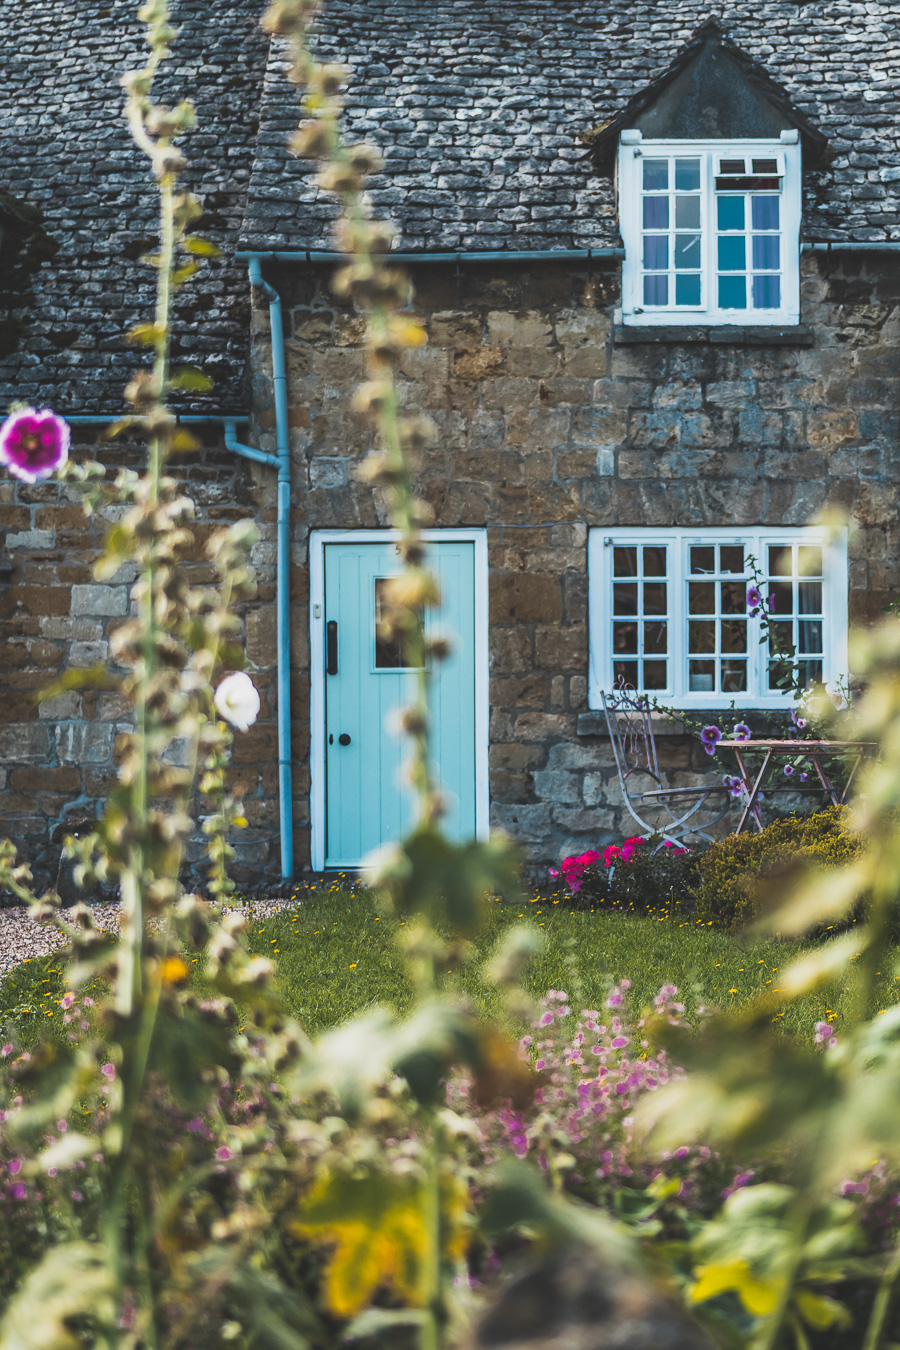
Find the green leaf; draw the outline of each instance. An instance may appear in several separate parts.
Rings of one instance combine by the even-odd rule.
[[[407,1326],[419,1326],[423,1323],[424,1315],[423,1311],[408,1309],[392,1309],[370,1308],[353,1319],[343,1332],[344,1339],[349,1340],[360,1339],[373,1336],[396,1327]]]
[[[137,344],[152,347],[164,338],[165,330],[162,326],[151,322],[146,322],[137,325],[128,332],[127,341]]]
[[[57,697],[66,692],[79,689],[101,689],[110,690],[118,688],[121,683],[120,679],[111,673],[105,665],[98,664],[92,667],[69,669],[35,695],[36,702],[41,703]]]
[[[84,1338],[73,1331],[69,1324],[73,1318],[90,1318],[95,1325],[112,1330],[115,1316],[115,1280],[105,1249],[98,1243],[74,1242],[63,1246],[52,1247],[29,1275],[7,1308],[0,1327],[0,1350],[77,1350],[85,1344]]]
[[[194,276],[200,268],[199,264],[195,262],[189,262],[175,269],[172,274],[172,280],[173,286],[177,288],[184,284]]]
[[[196,256],[211,258],[218,258],[222,256],[220,248],[212,241],[200,236],[192,235],[185,237],[182,241],[182,247],[188,252]]]
[[[209,392],[214,386],[214,381],[202,371],[194,367],[185,367],[176,372],[169,381],[170,387],[174,389],[182,389],[189,392],[204,393]]]

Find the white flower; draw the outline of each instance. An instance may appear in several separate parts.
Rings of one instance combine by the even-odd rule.
[[[242,672],[237,672],[225,677],[218,686],[214,695],[214,703],[217,710],[226,721],[240,731],[247,731],[256,720],[260,710],[260,696],[250,677]]]

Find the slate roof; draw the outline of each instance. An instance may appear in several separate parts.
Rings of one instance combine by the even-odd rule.
[[[122,118],[121,73],[144,60],[134,0],[0,0],[0,42],[3,51],[4,91],[0,116],[0,191],[43,212],[43,227],[60,248],[17,295],[14,316],[28,325],[13,353],[0,358],[0,407],[14,398],[50,403],[62,412],[119,412],[124,406],[123,385],[139,358],[121,337],[128,325],[152,315],[153,272],[133,261],[155,234],[156,198],[144,156],[136,152]],[[190,185],[203,198],[207,215],[199,228],[231,253],[240,227],[252,160],[267,41],[257,25],[265,0],[179,0],[172,6],[182,33],[159,86],[159,97],[194,99],[199,125],[189,139]],[[246,265],[227,259],[212,266],[200,286],[187,286],[179,295],[175,348],[185,358],[201,361],[218,383],[212,396],[192,400],[194,409],[245,410],[249,317]]]
[[[348,63],[354,70],[347,116],[347,134],[376,141],[386,154],[385,172],[372,180],[372,197],[382,214],[392,214],[402,227],[404,248],[542,249],[613,244],[618,240],[612,184],[593,173],[579,136],[612,118],[667,68],[693,33],[718,11],[731,40],[773,79],[796,109],[826,136],[836,156],[828,168],[808,175],[804,233],[811,239],[900,239],[900,106],[895,77],[900,44],[900,11],[893,0],[728,0],[497,0],[328,0],[317,43],[320,57]],[[334,207],[314,187],[309,166],[292,159],[283,146],[298,117],[298,93],[285,79],[285,46],[275,41],[270,54],[260,124],[259,151],[252,175],[242,243],[251,249],[327,247]]]
[[[722,11],[728,35],[828,141],[835,158],[807,176],[805,232],[811,239],[900,239],[900,107],[895,76],[900,46],[900,8],[888,0],[614,0],[328,0],[317,42],[319,54],[354,67],[346,131],[375,141],[385,150],[386,168],[371,184],[377,212],[399,220],[406,249],[552,249],[617,243],[612,183],[594,170],[584,135],[613,118],[665,71],[712,12]],[[48,236],[10,285],[9,260],[0,256],[0,303],[28,326],[18,342],[11,323],[0,346],[0,407],[14,397],[53,405],[63,412],[118,412],[127,375],[140,358],[121,338],[128,325],[149,315],[153,276],[133,260],[154,234],[156,201],[144,158],[134,150],[121,116],[120,73],[133,64],[140,39],[135,0],[0,0],[0,41],[4,55],[4,97],[0,110],[0,198],[17,210],[39,207]],[[202,228],[223,246],[226,259],[179,295],[175,354],[203,363],[217,381],[213,393],[185,404],[195,411],[246,411],[249,301],[245,265],[233,259],[234,248],[328,248],[334,205],[314,187],[312,167],[291,157],[284,143],[299,119],[299,94],[286,78],[286,47],[257,28],[266,0],[171,0],[181,35],[159,91],[170,98],[191,97],[198,107],[198,128],[186,141],[191,183],[208,208]]]

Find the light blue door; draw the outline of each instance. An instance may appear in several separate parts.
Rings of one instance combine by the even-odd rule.
[[[402,782],[402,765],[410,750],[407,743],[387,726],[392,711],[409,703],[414,692],[415,675],[399,666],[400,657],[393,645],[379,640],[375,631],[380,592],[385,581],[402,569],[395,544],[389,543],[325,544],[326,867],[352,868],[377,846],[400,839],[415,821],[415,804],[410,789]],[[429,543],[429,563],[439,579],[442,607],[428,615],[428,633],[448,635],[453,645],[450,658],[433,666],[431,684],[433,766],[449,806],[444,828],[452,839],[472,838],[475,833],[475,702],[474,545],[470,542]]]

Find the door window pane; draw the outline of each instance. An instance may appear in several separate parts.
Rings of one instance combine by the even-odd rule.
[[[645,582],[643,587],[644,605],[644,613],[650,615],[659,615],[667,613],[667,587],[665,582]]]
[[[691,581],[688,586],[689,610],[690,614],[715,614],[715,583],[701,583]]]
[[[698,620],[690,620],[688,627],[689,651],[693,654],[701,654],[714,653],[716,644],[716,626],[714,621]]]
[[[814,545],[798,545],[798,570],[801,575],[809,577],[822,576],[822,550],[820,546]]]
[[[752,265],[754,269],[763,270],[778,270],[780,263],[780,235],[753,235],[752,240]]]
[[[638,583],[626,583],[616,582],[613,587],[613,597],[614,601],[613,612],[617,615],[637,615]]]
[[[644,672],[643,689],[650,691],[656,691],[665,689],[669,683],[667,674],[668,664],[667,660],[649,659],[644,661]]]
[[[685,270],[697,269],[700,265],[700,234],[675,234],[674,264],[676,269]]]
[[[715,546],[692,546],[690,550],[690,569],[692,574],[706,574],[715,572]]]
[[[643,204],[643,224],[645,229],[664,229],[668,228],[669,208],[668,198],[664,196],[645,196]]]
[[[668,268],[668,235],[644,235],[643,240],[643,264],[646,270],[662,270]]]
[[[667,577],[667,550],[665,546],[646,546],[642,549],[644,576],[649,577]]]
[[[410,664],[404,655],[402,642],[391,635],[385,620],[387,609],[387,587],[391,578],[376,578],[374,587],[375,607],[375,669],[388,669],[409,668]]]
[[[700,229],[700,196],[678,196],[675,200],[675,227],[679,229]]]
[[[637,548],[633,546],[616,546],[613,551],[614,555],[614,575],[618,577],[637,577]]]
[[[747,681],[747,662],[730,659],[722,659],[722,692],[727,693],[745,692],[748,688]]]
[[[710,693],[714,692],[715,672],[715,661],[689,660],[689,691],[697,693]]]
[[[743,574],[745,569],[743,545],[720,545],[720,564],[722,572],[727,573]]]

